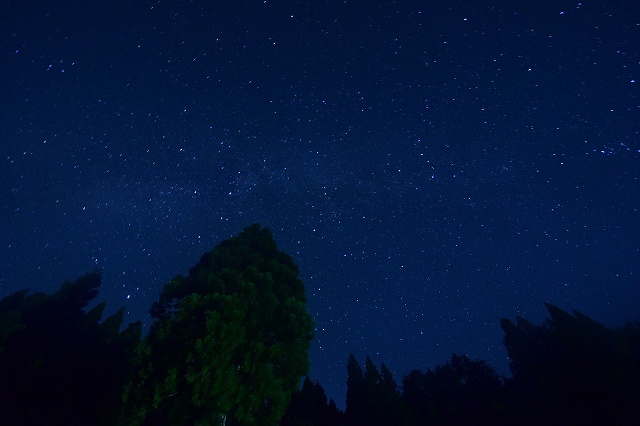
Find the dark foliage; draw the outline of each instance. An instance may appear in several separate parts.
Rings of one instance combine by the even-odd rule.
[[[453,354],[450,361],[446,364],[427,371],[423,373],[418,370],[411,371],[403,380],[403,398],[405,402],[416,410],[422,424],[444,425],[499,424],[504,423],[505,417],[504,389],[502,380],[496,373],[494,369],[481,360],[471,360],[467,357]]]
[[[139,340],[141,328],[139,321],[120,332],[124,311],[120,311],[100,323],[105,304],[101,303],[87,313],[83,310],[97,294],[101,279],[98,271],[81,277],[74,282],[65,282],[59,291],[50,296],[40,293],[27,295],[27,290],[15,293],[0,301],[0,409],[3,424],[82,424],[109,425],[115,423],[123,386],[131,371],[131,355]]]
[[[163,288],[159,301],[153,304],[151,314],[156,320],[138,350],[138,374],[127,387],[122,423],[129,425],[171,425],[210,424],[275,425],[282,418],[292,394],[298,387],[300,380],[309,370],[308,351],[312,337],[313,323],[307,311],[303,284],[298,277],[298,269],[290,256],[278,250],[269,229],[253,225],[203,256],[186,277],[177,277]]]
[[[407,425],[414,424],[410,409],[402,400],[397,390],[397,386],[385,364],[381,364],[380,373],[376,366],[369,357],[366,358],[364,375],[360,366],[354,356],[350,353],[347,365],[347,403],[345,415],[345,425]]]
[[[339,411],[335,403],[332,399],[328,402],[323,388],[318,382],[312,383],[307,375],[304,381],[301,389],[293,394],[285,415],[279,424],[283,426],[307,426],[342,425],[344,421],[343,417],[343,413]]]
[[[210,425],[217,424],[305,426],[324,425],[635,425],[640,423],[640,323],[631,323],[619,328],[609,328],[576,311],[570,313],[546,303],[550,318],[538,326],[522,318],[500,320],[513,378],[503,379],[484,361],[453,354],[449,362],[424,371],[414,370],[404,377],[400,391],[385,363],[378,368],[367,356],[363,370],[353,355],[348,357],[346,413],[342,413],[326,395],[321,385],[306,378],[298,391],[299,380],[309,369],[308,351],[313,329],[297,267],[289,256],[277,250],[270,231],[255,224],[203,256],[186,277],[178,276],[167,284],[150,311],[155,320],[148,336],[141,342],[139,321],[120,331],[124,315],[123,309],[102,321],[105,302],[86,310],[98,293],[101,277],[97,271],[63,284],[55,294],[17,292],[0,300],[0,409],[2,424],[133,425]]]
[[[545,304],[551,318],[537,326],[519,317],[515,323],[503,318],[501,324],[505,334],[504,343],[508,352],[513,378],[507,382],[513,419],[520,424],[557,424],[561,425],[580,424],[640,424],[640,329],[637,323],[614,329],[608,328],[575,310],[572,315],[553,305]]]

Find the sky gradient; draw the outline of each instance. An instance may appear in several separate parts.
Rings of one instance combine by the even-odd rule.
[[[447,361],[452,351],[484,359],[506,375],[508,371],[499,318],[521,316],[538,323],[545,317],[544,302],[580,311],[612,327],[639,318],[640,286],[640,3],[632,1],[536,2],[500,1],[202,1],[2,2],[0,12],[0,298],[22,288],[52,292],[64,281],[98,268],[104,272],[100,298],[112,312],[126,305],[129,321],[141,319],[149,326],[148,310],[164,284],[176,274],[185,274],[204,252],[256,222],[271,229],[280,249],[292,255],[299,267],[317,332],[311,350],[311,377],[344,409],[347,354],[388,364],[397,382],[412,369],[426,369]]]

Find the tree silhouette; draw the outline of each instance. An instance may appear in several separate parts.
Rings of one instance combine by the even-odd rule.
[[[360,366],[353,354],[349,354],[347,365],[347,386],[346,401],[345,424],[349,425],[362,424],[366,424],[368,407],[366,397],[364,375]]]
[[[515,323],[503,318],[500,323],[505,333],[504,342],[508,352],[513,377],[508,383],[512,401],[514,420],[521,424],[640,424],[640,332],[637,323],[614,329],[608,328],[575,310],[572,315],[553,305],[545,304],[550,316],[542,325],[537,326],[520,317]]]
[[[138,321],[120,333],[124,312],[124,308],[100,323],[106,303],[102,303],[85,313],[84,309],[97,294],[101,281],[100,272],[94,272],[82,276],[73,282],[65,282],[54,295],[38,293],[28,295],[27,289],[0,300],[0,409],[3,424],[83,424],[110,425],[116,423],[123,386],[131,372],[133,350],[139,341],[141,326]]]
[[[319,383],[306,378],[299,390],[300,379],[309,371],[308,352],[313,328],[298,270],[290,256],[278,250],[269,230],[254,224],[204,255],[185,277],[177,276],[166,284],[150,311],[154,321],[148,335],[140,342],[141,322],[131,324],[121,332],[124,308],[103,320],[105,302],[86,309],[97,295],[102,276],[96,271],[64,284],[52,295],[19,291],[0,300],[0,411],[3,424],[180,425],[356,425],[559,425],[640,424],[640,323],[630,323],[618,328],[608,328],[576,310],[571,313],[546,303],[549,318],[537,326],[518,316],[515,322],[500,319],[513,378],[503,379],[484,361],[453,354],[449,362],[424,372],[415,369],[403,378],[401,397],[391,372],[383,362],[379,369],[368,356],[362,369],[353,355],[348,355],[346,413],[341,413]]]
[[[343,413],[339,411],[335,403],[332,399],[327,403],[327,398],[323,388],[318,381],[313,384],[307,375],[304,381],[301,389],[293,394],[292,398],[285,415],[280,423],[281,426],[320,426],[333,425],[338,426],[343,423]]]
[[[157,302],[152,305],[151,314],[156,319],[138,351],[139,375],[128,387],[124,397],[126,402],[123,420],[125,424],[154,424],[183,425],[196,423],[200,425],[227,423],[266,425],[277,424],[284,412],[292,394],[298,387],[300,380],[309,370],[308,350],[312,336],[313,323],[307,311],[303,285],[298,276],[298,269],[289,256],[278,250],[269,229],[252,225],[203,256],[186,277],[177,276],[164,287]]]
[[[418,412],[421,419],[425,424],[448,425],[501,424],[504,420],[504,393],[502,381],[493,368],[481,360],[472,360],[465,356],[452,354],[450,361],[444,365],[437,365],[434,370],[429,369],[424,374],[415,369],[403,378],[403,399]]]
[[[372,425],[410,425],[413,420],[409,410],[400,397],[396,390],[397,386],[388,368],[383,363],[379,372],[376,366],[370,358],[366,357],[364,374],[354,356],[350,354],[348,359],[347,368],[348,375],[347,382],[347,405],[345,415],[345,425],[359,425],[363,424]]]

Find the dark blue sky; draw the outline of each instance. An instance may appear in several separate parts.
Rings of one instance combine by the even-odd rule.
[[[280,248],[295,258],[306,286],[309,308],[317,327],[311,353],[311,375],[343,407],[348,353],[388,364],[398,382],[413,368],[425,369],[447,361],[452,351],[487,360],[502,373],[509,372],[498,319],[520,315],[536,323],[544,319],[544,301],[581,311],[608,325],[619,325],[640,315],[640,8],[635,1],[533,2],[509,1],[203,1],[2,2],[0,11],[0,297],[22,288],[52,292],[65,280],[100,267],[104,278],[100,296],[112,311],[126,305],[129,320],[143,319],[165,282],[192,266],[203,253],[255,221],[271,229]]]

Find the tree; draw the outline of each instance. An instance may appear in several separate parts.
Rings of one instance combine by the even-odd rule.
[[[372,425],[407,425],[412,424],[413,420],[408,408],[401,399],[396,390],[397,386],[389,370],[383,362],[379,371],[370,358],[366,357],[364,374],[354,356],[350,354],[348,359],[347,368],[348,375],[347,382],[347,406],[345,414],[345,424],[350,425],[359,425],[363,424]]]
[[[576,310],[571,314],[551,304],[545,304],[550,316],[543,324],[537,326],[519,317],[515,323],[503,318],[500,323],[505,333],[504,343],[508,353],[513,377],[508,383],[513,400],[514,421],[523,424],[631,424],[640,424],[640,410],[636,402],[640,399],[640,330],[637,323],[614,329],[608,328]]]
[[[155,320],[148,335],[138,349],[139,375],[129,385],[124,395],[123,423],[130,424],[210,425],[224,423],[236,423],[246,425],[276,425],[284,413],[292,393],[299,387],[300,379],[309,369],[308,351],[312,337],[313,323],[307,311],[303,284],[298,277],[298,269],[290,256],[278,250],[270,231],[257,225],[252,225],[203,256],[186,277],[178,276],[166,285],[150,311]]]
[[[416,410],[423,422],[427,424],[456,425],[489,424],[501,424],[504,420],[504,391],[502,381],[493,368],[481,360],[472,360],[463,355],[452,354],[450,361],[443,365],[436,366],[434,370],[428,369],[424,374],[416,369],[403,378],[403,399]]]
[[[353,354],[349,354],[347,365],[347,387],[346,400],[345,423],[349,425],[366,424],[368,407],[366,397],[364,375],[360,366]]]
[[[341,425],[343,421],[343,413],[339,411],[335,403],[332,398],[327,404],[327,398],[323,388],[318,381],[313,384],[307,375],[300,390],[294,393],[285,415],[279,425],[284,426],[327,426],[325,425],[337,426]]]
[[[102,277],[98,271],[82,276],[73,282],[65,282],[57,292],[51,295],[40,293],[28,294],[28,290],[18,292],[0,300],[0,411],[5,424],[85,424],[108,425],[116,423],[122,389],[132,369],[134,349],[139,341],[141,329],[140,321],[130,325],[120,333],[124,312],[123,308],[101,323],[105,302],[85,313],[84,308],[97,296]]]

